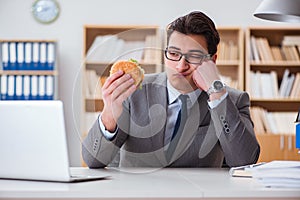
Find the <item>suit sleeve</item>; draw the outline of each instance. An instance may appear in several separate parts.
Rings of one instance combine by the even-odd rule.
[[[128,122],[129,116],[128,107],[123,104],[123,112],[118,121],[118,130],[113,138],[109,139],[105,137],[105,134],[101,130],[98,118],[95,122],[89,131],[88,134],[82,143],[82,158],[89,168],[102,168],[108,165],[113,162],[123,144],[124,144],[128,136],[127,134],[129,129],[129,120]]]
[[[223,101],[215,108],[210,110],[212,118],[220,144],[224,153],[225,158],[226,162],[230,167],[251,164],[257,162],[259,155],[260,151],[260,147],[255,135],[252,121],[250,117],[250,112],[249,108],[250,104],[249,95],[245,92],[238,92],[234,91],[234,92],[227,96],[227,98]]]

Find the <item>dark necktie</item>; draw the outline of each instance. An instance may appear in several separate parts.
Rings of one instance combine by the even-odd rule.
[[[179,98],[181,101],[181,109],[179,112],[176,122],[174,130],[171,141],[167,150],[166,151],[166,158],[168,162],[170,161],[178,143],[179,139],[180,139],[186,122],[187,116],[187,100],[188,96],[186,95],[180,95]]]

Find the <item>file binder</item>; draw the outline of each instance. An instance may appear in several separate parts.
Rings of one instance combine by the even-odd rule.
[[[55,47],[54,43],[48,43],[47,48],[47,66],[46,70],[54,70],[55,60]]]
[[[30,42],[26,42],[25,45],[25,63],[24,70],[31,70],[32,68],[32,43]]]
[[[47,66],[46,68],[47,54],[47,47],[45,42],[41,43],[40,44],[40,57],[38,70],[46,70]]]
[[[1,47],[2,59],[2,69],[4,70],[8,70],[9,66],[9,44],[7,42],[3,42],[5,43],[2,43]]]
[[[17,70],[24,70],[24,43],[22,42],[18,42],[17,45],[17,53],[16,51],[17,57]]]
[[[16,62],[17,59],[16,54],[16,43],[14,42],[10,42],[9,45],[9,61],[8,70],[16,70],[16,65],[17,67]]]
[[[2,75],[0,78],[1,80],[1,84],[0,82],[1,86],[1,94],[0,99],[3,100],[7,100],[7,75]]]
[[[40,55],[39,50],[40,52],[39,48],[39,44],[38,42],[34,42],[33,44],[32,55],[33,56],[32,59],[32,66],[31,70],[39,70],[39,61]]]
[[[15,100],[23,100],[23,79],[21,75],[17,75],[16,77],[15,75]]]
[[[46,87],[45,80],[45,76],[39,76],[38,79],[38,100],[44,100],[45,98],[45,93]]]
[[[7,92],[7,98],[5,99],[10,100],[14,100],[15,96],[14,97],[15,93],[15,79],[14,75],[10,75],[9,74],[8,79],[7,85],[8,83],[7,89],[8,87]]]
[[[24,77],[23,75],[23,92],[24,100],[30,100],[30,77],[29,75],[25,75]]]
[[[31,82],[30,80],[31,85],[30,83],[31,87],[30,94],[30,99],[33,100],[38,100],[38,77],[36,75],[32,75],[34,76],[31,76]]]
[[[53,100],[54,98],[54,77],[52,76],[46,76],[46,92],[45,99],[48,100]]]

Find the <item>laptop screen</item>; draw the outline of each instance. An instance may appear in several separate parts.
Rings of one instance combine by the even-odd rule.
[[[65,180],[69,179],[69,164],[63,110],[63,103],[60,101],[0,101],[0,120],[1,124],[0,139],[0,155],[1,161],[0,174],[0,178],[32,179],[41,180]]]

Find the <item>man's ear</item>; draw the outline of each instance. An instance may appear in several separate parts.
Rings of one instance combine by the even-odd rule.
[[[217,59],[217,54],[214,54],[211,58],[211,59],[215,64]]]

